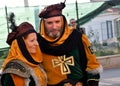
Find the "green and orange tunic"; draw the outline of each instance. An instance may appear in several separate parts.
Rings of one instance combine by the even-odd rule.
[[[85,34],[82,34],[75,30],[69,28],[67,23],[63,16],[64,24],[63,26],[64,30],[62,36],[56,39],[52,39],[48,37],[45,33],[44,28],[44,22],[42,19],[41,24],[41,31],[39,35],[38,33],[38,40],[41,50],[43,53],[43,60],[42,64],[47,74],[48,78],[48,85],[50,85],[54,86],[65,80],[81,81],[82,82],[87,84],[87,81],[92,80],[94,80],[99,81],[100,75],[99,76],[99,71],[95,72],[92,72],[97,70],[101,67],[98,61],[97,61],[95,56],[91,47],[91,45]],[[85,81],[86,78],[86,83]]]

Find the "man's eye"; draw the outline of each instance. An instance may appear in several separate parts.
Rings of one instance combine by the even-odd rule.
[[[52,22],[47,22],[48,24],[52,24]]]
[[[61,21],[56,21],[56,23],[59,23]]]

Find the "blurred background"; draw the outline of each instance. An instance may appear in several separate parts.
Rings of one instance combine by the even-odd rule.
[[[101,83],[101,86],[120,86],[120,81],[116,82],[117,84],[109,84],[113,81],[115,83],[113,80],[120,80],[120,76],[118,76],[118,71],[120,71],[120,25],[120,0],[66,0],[66,6],[64,10],[63,9],[63,13],[66,17],[68,21],[68,23],[70,23],[69,21],[71,18],[75,18],[76,20],[77,26],[84,29],[85,34],[87,35],[93,47],[96,57],[100,63],[101,63],[105,70],[106,69],[113,69],[104,73],[103,76],[104,79],[100,80],[104,82]],[[39,12],[47,5],[54,4],[62,2],[64,2],[64,0],[41,0],[43,1],[37,0],[0,0],[0,68],[2,64],[2,63],[6,57],[9,52],[9,50],[10,46],[6,43],[7,35],[11,32],[10,25],[9,17],[11,13],[14,13],[15,17],[16,18],[14,18],[17,25],[25,21],[32,23],[35,28],[35,29],[38,33],[39,29],[40,18],[38,16]],[[116,73],[112,72],[113,73],[109,72],[114,70],[114,68],[117,68],[117,72]],[[113,78],[112,74],[113,74],[117,74],[115,76],[118,78]],[[105,79],[107,76],[107,84],[105,84]],[[110,80],[108,81],[108,78],[110,78],[112,79]]]
[[[89,39],[93,46],[96,56],[102,56],[118,54],[120,53],[120,2],[118,3],[119,0],[111,0],[113,1],[103,0],[66,0],[66,6],[64,10],[63,9],[63,13],[66,17],[68,21],[68,24],[71,18],[75,18],[77,23],[78,27],[84,27],[84,30]],[[54,1],[52,0],[48,2],[47,0],[41,1],[43,2],[36,0],[5,0],[0,2],[3,2],[1,3],[0,4],[0,57],[2,58],[6,57],[8,50],[7,52],[3,52],[5,49],[5,51],[9,49],[9,47],[6,43],[6,39],[9,32],[11,32],[10,27],[10,23],[8,20],[9,17],[11,13],[14,13],[15,15],[15,21],[17,25],[24,21],[28,21],[33,24],[37,32],[38,31],[39,31],[39,23],[40,17],[39,19],[38,14],[45,6],[50,4],[64,2],[64,0],[60,0]]]

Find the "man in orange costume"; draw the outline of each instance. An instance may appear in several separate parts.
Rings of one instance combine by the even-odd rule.
[[[41,18],[40,27],[40,31],[38,35],[38,40],[41,50],[43,54],[43,60],[42,64],[47,74],[48,80],[48,86],[98,86],[100,77],[100,72],[102,69],[102,67],[96,59],[93,50],[89,41],[85,34],[82,34],[75,29],[72,29],[69,27],[65,17],[62,13],[62,9],[65,7],[65,3],[58,3],[60,4],[56,4],[45,7],[40,13],[39,16]]]

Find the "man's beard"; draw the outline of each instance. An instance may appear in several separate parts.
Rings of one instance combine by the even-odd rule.
[[[57,32],[59,33],[53,34],[52,32],[48,31],[47,30],[47,35],[52,38],[54,39],[60,36],[63,30],[61,29]]]
[[[49,34],[48,32],[48,36],[55,39],[55,38],[59,37],[61,33],[59,31],[58,33],[54,35],[54,33],[53,35],[51,31]]]

